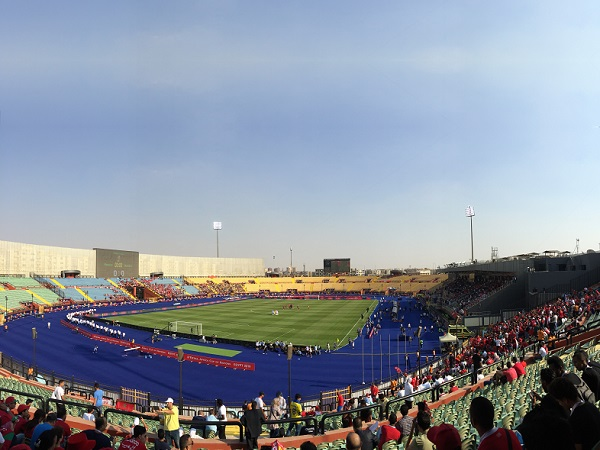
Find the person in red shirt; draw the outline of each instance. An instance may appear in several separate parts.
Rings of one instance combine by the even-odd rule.
[[[340,412],[342,411],[344,406],[345,402],[344,398],[341,392],[338,389],[337,394],[337,411]]]
[[[513,357],[512,360],[513,364],[513,368],[514,368],[516,372],[518,377],[525,375],[526,372],[524,367],[520,361],[518,361],[516,357]]]
[[[133,436],[121,442],[120,449],[125,450],[147,450],[146,444],[147,440],[147,432],[145,427],[140,425],[136,425],[133,430]]]
[[[96,443],[94,440],[89,440],[85,433],[81,432],[72,435],[67,441],[69,450],[92,450]]]
[[[379,391],[378,387],[374,384],[376,383],[372,383],[370,388],[371,396],[372,399],[376,399],[378,395]]]
[[[14,427],[15,436],[24,433],[24,429],[25,425],[29,420],[30,416],[29,410],[29,406],[24,404],[20,404],[17,409],[18,415],[17,421],[15,422]],[[22,442],[22,437],[21,440]]]
[[[389,416],[389,425],[383,425],[380,429],[380,435],[378,447],[381,450],[383,445],[384,444],[389,441],[399,442],[402,436],[401,432],[396,428],[397,416],[393,411]]]
[[[477,450],[499,450],[518,449],[522,447],[517,437],[513,431],[502,428],[498,428],[494,426],[494,407],[490,400],[485,397],[476,397],[472,400],[469,411],[471,423],[479,435],[480,439],[480,444]]]
[[[512,367],[511,361],[507,361],[506,365],[506,369],[503,370],[503,373],[506,377],[508,383],[512,382],[517,379],[517,374],[516,370]]]

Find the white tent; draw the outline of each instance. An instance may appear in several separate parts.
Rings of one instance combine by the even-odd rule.
[[[439,338],[440,344],[449,343],[457,342],[458,340],[458,338],[450,333],[449,332]]]

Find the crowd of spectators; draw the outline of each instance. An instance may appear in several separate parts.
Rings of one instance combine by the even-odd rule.
[[[444,284],[441,297],[439,300],[442,304],[458,312],[462,315],[468,312],[468,309],[473,307],[492,294],[512,283],[515,279],[514,275],[492,275],[494,276],[476,274],[473,280],[467,276],[460,276],[448,283]]]

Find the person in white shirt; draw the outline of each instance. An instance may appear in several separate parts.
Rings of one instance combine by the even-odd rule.
[[[64,380],[59,380],[58,384],[53,392],[51,396],[52,399],[61,400],[62,400],[65,392],[64,389]]]

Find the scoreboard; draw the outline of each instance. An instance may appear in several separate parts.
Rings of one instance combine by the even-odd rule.
[[[95,248],[96,256],[96,277],[101,278],[111,278],[115,277],[126,278],[135,278],[139,277],[139,252]]]
[[[342,274],[343,273],[350,273],[350,258],[337,258],[335,259],[324,259],[324,274],[332,275],[338,273]]]

